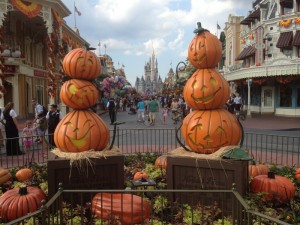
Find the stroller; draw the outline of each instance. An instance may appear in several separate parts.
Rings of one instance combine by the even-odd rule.
[[[176,109],[178,110],[172,110],[172,119],[174,122],[174,124],[178,124],[176,123],[179,122],[182,117],[181,109],[179,108]]]
[[[137,113],[135,108],[134,107],[130,107],[129,113],[127,114],[133,115]]]

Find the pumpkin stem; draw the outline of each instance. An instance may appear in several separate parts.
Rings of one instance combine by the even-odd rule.
[[[206,31],[210,32],[206,29],[202,28],[201,22],[197,22],[197,24],[198,28],[194,30],[194,33],[199,35],[200,34]]]
[[[27,187],[28,186],[21,186],[19,189],[19,195],[27,195],[28,194]]]
[[[275,173],[273,172],[268,172],[268,176],[267,174],[268,178],[273,179],[275,179]]]

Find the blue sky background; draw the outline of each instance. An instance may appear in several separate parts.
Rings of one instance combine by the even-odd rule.
[[[158,68],[160,76],[164,80],[171,66],[175,72],[177,63],[187,58],[187,47],[194,36],[193,32],[196,27],[196,23],[200,21],[204,27],[214,34],[221,32],[230,14],[242,16],[246,16],[248,11],[252,9],[252,0],[145,0],[76,0],[75,4],[77,8],[81,13],[81,17],[76,14],[76,25],[79,30],[82,37],[94,47],[96,47],[95,53],[97,54],[105,52],[104,44],[107,46],[106,53],[112,57],[116,69],[123,65],[128,80],[134,87],[136,77],[143,75],[145,62],[149,60],[153,48],[158,61]],[[61,0],[73,13],[69,17],[64,18],[69,26],[73,28],[75,26],[74,13],[74,0]],[[217,21],[222,29],[217,31]],[[100,50],[97,44],[101,43]]]

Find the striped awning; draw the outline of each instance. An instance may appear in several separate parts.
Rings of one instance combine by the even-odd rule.
[[[239,23],[241,24],[246,25],[248,25],[253,21],[255,21],[255,19],[260,19],[260,9],[258,9],[256,10],[249,15],[243,20]]]
[[[294,36],[292,45],[295,46],[300,46],[300,30],[297,30],[295,35]]]
[[[290,47],[292,46],[293,36],[293,32],[291,31],[289,32],[285,32],[281,33],[276,45],[277,48],[283,48]]]
[[[236,56],[236,61],[238,60],[242,60],[255,54],[256,50],[253,46],[248,46],[248,47],[243,49],[242,51],[238,56],[237,58]]]

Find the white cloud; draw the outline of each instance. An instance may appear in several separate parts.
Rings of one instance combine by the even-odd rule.
[[[173,50],[177,49],[183,45],[183,41],[184,31],[182,29],[178,29],[178,34],[175,40],[171,41],[168,43],[168,47],[172,50]]]

